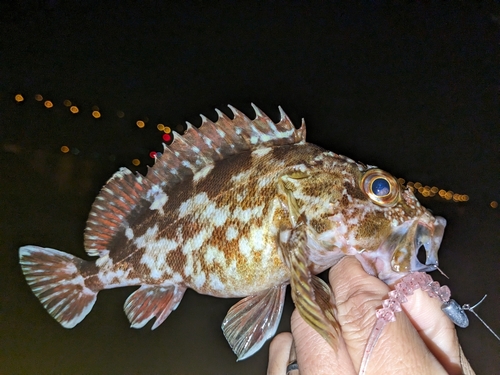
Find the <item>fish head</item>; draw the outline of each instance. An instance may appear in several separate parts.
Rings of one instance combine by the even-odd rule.
[[[345,254],[354,255],[358,258],[367,272],[376,276],[388,284],[392,283],[410,272],[427,272],[436,270],[438,263],[438,252],[446,224],[446,219],[434,215],[419,203],[411,189],[400,184],[394,176],[378,168],[356,164],[358,168],[349,168],[352,173],[344,174],[346,182],[342,199],[332,202],[333,215],[329,217],[333,224],[328,234],[324,233],[323,238],[329,238],[334,242],[334,246],[340,248]],[[425,260],[419,261],[419,252],[425,252]]]

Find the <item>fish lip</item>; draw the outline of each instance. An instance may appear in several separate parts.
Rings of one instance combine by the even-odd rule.
[[[415,221],[408,222],[397,228],[387,240],[383,246],[388,250],[391,255],[390,266],[393,272],[399,273],[397,274],[412,272],[427,272],[434,271],[437,267],[439,263],[437,254],[443,237],[446,221],[444,218],[438,216],[434,217],[428,213]],[[423,264],[416,258],[421,247],[425,248],[426,256],[425,264]]]
[[[411,261],[411,272],[428,272],[433,271],[438,267],[439,263],[437,253],[440,247],[444,233],[444,230],[446,226],[446,220],[442,217],[438,216],[434,218],[432,223],[428,224],[428,223],[419,221],[417,227],[414,240],[414,249]],[[423,245],[426,253],[426,261],[424,265],[418,260],[417,256],[418,252]]]

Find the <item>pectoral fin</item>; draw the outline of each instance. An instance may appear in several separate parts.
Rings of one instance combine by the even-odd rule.
[[[248,358],[260,349],[266,340],[274,336],[280,320],[283,308],[286,288],[287,284],[283,284],[272,288],[260,294],[247,297],[243,299],[233,306],[228,312],[222,324],[223,333],[232,349],[237,356],[239,361]]]
[[[291,278],[290,282],[292,291],[292,296],[294,303],[303,319],[309,324],[336,350],[340,333],[340,326],[335,316],[336,312],[332,293],[328,285],[319,278],[310,273],[307,246],[307,238],[305,217],[299,216],[296,227],[293,230],[287,243],[284,247],[284,256],[288,257],[288,263],[291,273]]]

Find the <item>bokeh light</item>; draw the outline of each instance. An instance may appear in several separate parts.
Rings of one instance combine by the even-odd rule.
[[[492,201],[490,204],[491,207],[495,209],[498,207],[498,202],[496,201]]]
[[[469,196],[465,194],[459,194],[452,191],[448,191],[444,189],[440,189],[436,186],[423,185],[422,183],[409,181],[404,185],[405,180],[399,177],[398,182],[407,188],[414,193],[417,192],[423,196],[431,198],[436,196],[436,194],[441,198],[449,201],[458,202],[466,202],[469,200]]]
[[[457,202],[465,202],[469,201],[469,196],[465,194],[459,194],[449,190],[441,189],[436,186],[423,185],[423,183],[408,181],[402,178],[398,178],[398,183],[415,193],[418,193],[425,197],[431,198],[437,196],[448,201]],[[162,140],[167,143],[171,142],[173,138],[172,134],[172,129],[162,123],[157,123],[156,127],[159,131],[163,132],[162,136]],[[61,103],[69,109],[71,113],[76,114],[81,111],[70,99],[66,99]],[[54,103],[50,100],[45,100],[41,94],[36,94],[34,97],[36,101],[42,102],[46,108],[54,108]],[[99,106],[93,104],[91,113],[92,117],[96,119],[103,118]],[[137,120],[135,124],[140,129],[145,128],[147,122],[150,120],[148,116],[143,116],[142,120]],[[80,152],[77,148],[70,149],[68,146],[62,146],[60,150],[64,153],[70,152],[76,155]],[[19,93],[14,95],[14,100],[18,103],[25,102],[25,97]],[[115,115],[119,118],[125,118],[125,113],[121,110],[117,110]],[[493,208],[498,208],[498,201],[491,201],[489,205]],[[133,159],[132,164],[138,167],[141,163],[139,159]],[[175,127],[178,132],[182,132],[185,128],[180,124]],[[153,159],[157,157],[157,152],[152,151],[148,154]],[[110,161],[114,161],[115,155],[109,157]]]

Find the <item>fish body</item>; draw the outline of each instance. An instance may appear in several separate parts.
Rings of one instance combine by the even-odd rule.
[[[329,288],[315,275],[332,266],[344,256],[356,256],[368,272],[390,283],[410,272],[434,270],[437,265],[437,254],[446,222],[421,206],[411,191],[404,188],[388,173],[305,142],[305,124],[297,130],[283,111],[281,121],[275,124],[255,106],[256,118],[252,120],[231,106],[234,115],[232,120],[218,110],[219,118],[215,124],[205,117],[199,129],[189,125],[183,136],[176,135],[145,176],[134,174],[124,167],[115,173],[102,189],[92,206],[84,236],[85,249],[90,256],[100,256],[95,262],[85,261],[57,250],[30,245],[20,248],[20,262],[28,284],[52,316],[66,328],[74,327],[90,312],[100,290],[133,285],[141,286],[127,298],[124,308],[132,327],[139,328],[155,317],[153,329],[160,325],[177,306],[187,288],[216,297],[246,297],[230,309],[222,325],[225,336],[240,360],[256,352],[275,332],[280,319],[287,285],[291,283],[293,300],[303,317],[335,347],[339,332]],[[428,256],[424,265],[417,260],[417,253],[422,245]]]

